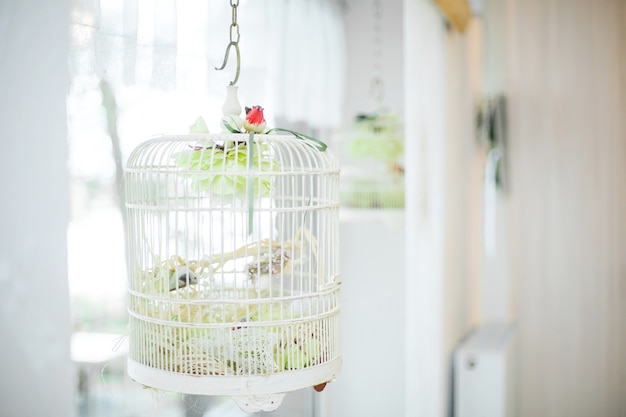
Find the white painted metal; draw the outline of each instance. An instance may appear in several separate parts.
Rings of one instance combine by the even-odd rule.
[[[514,326],[504,323],[493,323],[482,326],[476,330],[463,342],[459,346],[454,354],[454,417],[511,417],[516,415],[515,394],[515,333]]]
[[[129,272],[129,310],[131,329],[128,369],[131,377],[145,386],[191,394],[236,396],[238,404],[246,411],[270,411],[279,406],[284,393],[333,380],[341,368],[339,325],[339,291],[341,283],[338,258],[339,172],[336,160],[328,150],[321,151],[314,142],[292,135],[204,135],[164,136],[147,141],[134,150],[129,159],[126,172],[126,196]]]
[[[314,386],[321,383],[320,381],[332,381],[339,372],[342,364],[341,358],[337,358],[325,363],[295,371],[288,371],[270,374],[251,375],[244,378],[237,375],[202,375],[193,377],[193,384],[189,385],[188,375],[161,370],[137,362],[131,359],[128,360],[128,372],[132,379],[139,381],[146,380],[154,381],[162,390],[177,392],[184,392],[188,394],[205,395],[209,393],[214,395],[241,396],[249,392],[255,395],[267,395],[287,392]]]

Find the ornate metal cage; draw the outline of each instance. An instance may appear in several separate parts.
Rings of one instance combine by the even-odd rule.
[[[251,412],[278,408],[286,392],[313,386],[318,390],[337,375],[341,366],[339,308],[340,273],[338,253],[339,167],[330,150],[322,151],[301,137],[286,135],[207,134],[203,135],[163,136],[149,140],[138,146],[129,157],[125,176],[129,278],[130,347],[127,373],[138,382],[154,388],[192,394],[233,396],[242,409]]]

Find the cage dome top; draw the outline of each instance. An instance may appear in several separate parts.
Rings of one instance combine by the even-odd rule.
[[[217,134],[198,133],[181,135],[160,135],[147,140],[139,145],[131,154],[127,163],[127,169],[169,168],[173,170],[191,170],[210,166],[212,170],[233,171],[244,167],[240,164],[236,165],[228,164],[228,156],[239,161],[247,160],[248,156],[252,155],[254,164],[249,168],[272,168],[272,172],[311,171],[338,172],[339,168],[338,163],[332,152],[326,149],[321,151],[317,145],[304,137],[291,134],[255,134],[251,140],[250,134],[238,133],[223,133]],[[197,166],[193,165],[193,161],[202,162]],[[263,165],[262,162],[266,162],[271,165]]]

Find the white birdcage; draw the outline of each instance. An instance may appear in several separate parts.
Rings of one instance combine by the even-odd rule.
[[[287,135],[207,134],[157,137],[139,145],[129,157],[125,176],[129,273],[130,346],[127,372],[136,381],[150,387],[189,394],[232,396],[243,410],[250,412],[274,410],[287,392],[308,387],[320,390],[339,373],[341,362],[339,310],[340,278],[338,252],[339,170],[336,160],[328,150],[323,151],[301,136]]]

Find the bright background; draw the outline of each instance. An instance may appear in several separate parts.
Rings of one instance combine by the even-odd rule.
[[[301,412],[338,403],[364,414],[444,417],[450,412],[451,353],[472,328],[489,320],[516,321],[519,345],[517,398],[519,416],[624,416],[626,408],[626,276],[624,258],[626,239],[626,126],[622,120],[626,110],[626,4],[619,0],[485,0],[463,35],[449,28],[432,0],[383,1],[386,104],[399,113],[405,125],[406,165],[406,206],[399,219],[368,214],[343,217],[342,271],[344,275],[345,371],[317,405],[298,400]],[[0,0],[0,178],[2,213],[0,217],[0,321],[2,332],[0,410],[7,415],[72,415],[86,412],[76,407],[77,373],[70,359],[70,337],[77,330],[124,332],[124,276],[121,219],[118,211],[116,161],[99,82],[106,79],[116,95],[120,163],[139,139],[164,132],[182,132],[200,114],[212,125],[233,67],[215,74],[227,42],[228,10],[227,1],[184,1]],[[367,91],[373,73],[370,53],[371,3],[366,1],[249,1],[241,3],[242,61],[241,102],[264,103],[270,124],[290,126],[320,135],[340,150],[342,131],[356,113],[371,108]],[[499,257],[487,259],[484,252],[484,183],[485,151],[476,140],[474,120],[477,96],[502,92],[508,99],[510,189],[498,197]],[[116,414],[163,415],[194,411],[176,398],[157,398],[121,380],[134,400]],[[106,401],[119,398],[110,375],[97,369],[95,387]],[[368,244],[360,244],[359,234],[370,237]]]

